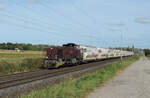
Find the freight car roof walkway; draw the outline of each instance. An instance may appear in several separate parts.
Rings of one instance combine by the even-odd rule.
[[[117,76],[115,77],[111,80],[107,82],[104,86],[98,89],[97,89],[92,93],[87,96],[87,98],[150,98],[150,62],[146,57],[142,57],[141,59],[130,66],[124,71]]]

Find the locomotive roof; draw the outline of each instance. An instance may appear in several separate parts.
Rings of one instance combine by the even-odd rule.
[[[69,43],[67,44],[63,44],[63,46],[68,46],[72,47],[79,46],[77,44],[73,43]]]

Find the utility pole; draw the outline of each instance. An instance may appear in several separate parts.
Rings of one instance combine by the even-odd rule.
[[[122,52],[123,48],[122,50],[123,38],[123,33],[121,31],[121,42],[120,40],[121,48],[120,46],[121,50],[121,62],[122,60],[122,55],[123,57]]]
[[[132,52],[134,52],[134,43],[132,46]]]

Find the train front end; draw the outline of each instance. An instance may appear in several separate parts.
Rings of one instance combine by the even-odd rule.
[[[46,56],[44,60],[44,65],[43,63],[44,68],[56,68],[60,66],[61,64],[58,60],[58,48],[47,48],[46,51]]]
[[[62,66],[65,65],[69,66],[70,65],[77,64],[80,60],[81,56],[80,55],[80,50],[74,47],[67,46],[63,46],[61,47],[47,48],[46,51],[46,58],[44,60],[44,68],[57,68]]]

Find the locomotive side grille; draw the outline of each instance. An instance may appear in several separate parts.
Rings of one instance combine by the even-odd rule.
[[[56,48],[47,48],[46,50],[46,54],[49,60],[50,59],[57,59],[57,55],[58,49]]]

